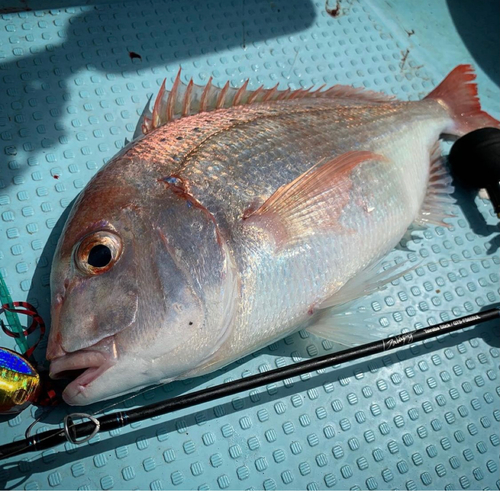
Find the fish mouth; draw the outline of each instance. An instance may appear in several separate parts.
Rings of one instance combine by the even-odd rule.
[[[72,380],[67,386],[63,393],[69,394],[80,393],[90,384],[114,364],[114,362],[102,352],[95,350],[83,350],[59,357],[52,360],[50,366],[50,377],[55,380],[64,379],[70,379]]]

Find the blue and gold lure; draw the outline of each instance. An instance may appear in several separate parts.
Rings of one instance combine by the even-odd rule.
[[[0,319],[1,330],[8,336],[16,339],[19,347],[23,350],[23,356],[4,347],[0,347],[0,414],[11,414],[20,412],[33,402],[49,405],[55,400],[55,395],[51,389],[45,388],[44,394],[41,395],[41,380],[39,374],[28,360],[33,357],[34,351],[45,332],[45,324],[35,307],[24,301],[12,301],[4,282],[0,275],[0,299],[9,301],[0,306],[0,313],[5,315],[10,323],[10,328]],[[31,324],[24,330],[18,318],[19,313],[32,319]],[[39,338],[31,347],[27,337],[38,329],[39,331]]]
[[[22,356],[6,348],[0,347],[0,414],[18,413],[26,407],[35,401],[40,391],[40,377],[32,365]]]

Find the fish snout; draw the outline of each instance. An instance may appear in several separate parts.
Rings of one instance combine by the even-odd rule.
[[[60,345],[55,344],[52,351],[48,355],[52,356],[50,367],[50,377],[53,379],[67,379],[71,380],[65,391],[66,394],[77,394],[82,392],[86,387],[117,362],[117,353],[114,338],[110,337],[87,349],[79,350],[74,352],[66,353]],[[64,355],[60,356],[55,356],[57,349],[63,350]]]
[[[108,359],[107,359],[106,355],[98,351],[78,351],[78,352],[67,354],[67,355],[55,358],[51,361],[50,370],[50,377],[53,379],[66,379],[73,374],[70,373],[82,372],[89,369],[96,369],[106,364]]]

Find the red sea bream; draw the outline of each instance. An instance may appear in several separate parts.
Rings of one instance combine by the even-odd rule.
[[[144,135],[127,146],[90,181],[72,209],[56,249],[51,275],[52,325],[47,353],[53,378],[78,375],[66,388],[63,397],[68,404],[83,405],[143,388],[149,385],[206,374],[302,328],[345,344],[363,340],[363,332],[337,328],[329,311],[387,281],[376,275],[375,265],[398,243],[411,223],[441,223],[449,205],[450,179],[439,160],[438,141],[441,135],[459,136],[477,128],[500,124],[480,109],[472,66],[460,65],[421,102],[398,101],[385,95],[344,86],[315,91],[247,90],[247,83],[239,89],[181,84],[179,76],[169,92],[162,87],[151,115],[143,120]]]

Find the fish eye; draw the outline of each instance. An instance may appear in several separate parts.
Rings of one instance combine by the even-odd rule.
[[[100,268],[104,267],[109,264],[112,259],[112,255],[111,251],[109,247],[103,244],[98,244],[91,249],[89,253],[87,263],[93,267]]]
[[[121,255],[122,249],[122,242],[120,237],[114,233],[109,231],[98,231],[85,236],[81,241],[76,250],[75,257],[75,263],[81,272],[88,275],[97,275],[106,272],[114,265]]]

